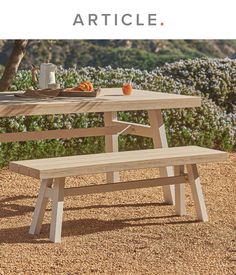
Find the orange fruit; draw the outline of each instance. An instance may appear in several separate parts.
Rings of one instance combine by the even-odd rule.
[[[87,81],[85,81],[81,82],[78,86],[71,88],[69,88],[65,89],[69,92],[70,91],[88,91],[90,92],[94,90],[93,85],[91,82]]]
[[[85,91],[93,91],[93,84],[89,81],[84,81],[80,83],[78,87],[80,90]]]
[[[132,91],[132,87],[131,83],[125,83],[124,85],[123,83],[122,90],[124,95],[131,95]]]

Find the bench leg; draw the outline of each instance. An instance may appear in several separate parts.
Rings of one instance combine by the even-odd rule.
[[[59,178],[54,180],[52,203],[52,218],[50,228],[50,241],[54,242],[55,243],[60,243],[61,241],[62,220],[63,214],[64,194],[64,192],[65,178]]]
[[[39,192],[35,208],[32,221],[29,232],[29,234],[39,234],[41,230],[42,223],[46,208],[48,202],[48,198],[45,197],[46,188],[51,186],[52,184],[52,179],[48,179],[46,180],[42,180],[41,183]]]
[[[118,152],[118,134],[114,134],[116,135],[106,135],[105,138],[105,151],[108,152]],[[104,122],[105,126],[110,126],[112,125],[112,121],[116,121],[117,119],[117,112],[105,112],[104,115]],[[107,182],[112,183],[117,182],[121,181],[120,180],[119,172],[109,172],[105,175],[107,175]]]
[[[175,207],[176,215],[177,215],[181,216],[186,215],[185,195],[185,183],[180,183],[182,184],[176,184],[175,187]],[[175,176],[178,176],[183,175],[184,171],[184,166],[175,166],[174,168],[174,172]]]
[[[164,148],[168,147],[167,139],[166,134],[165,128],[162,115],[160,110],[149,110],[148,112],[149,122],[153,132],[153,137],[154,148]],[[163,191],[164,199],[166,203],[173,205],[175,204],[175,189],[173,185],[162,186]],[[173,176],[174,172],[172,167],[167,167],[165,168],[160,168],[160,176],[162,177]]]
[[[194,165],[187,165],[188,178],[191,188],[193,198],[197,215],[198,219],[205,222],[206,221],[208,221],[208,218],[205,204],[201,186],[200,181],[199,175],[198,172],[197,167],[194,163]]]

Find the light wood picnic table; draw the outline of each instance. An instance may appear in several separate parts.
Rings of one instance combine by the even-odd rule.
[[[22,116],[56,114],[83,113],[100,112],[104,112],[104,127],[89,128],[54,130],[31,132],[9,133],[0,133],[0,142],[11,142],[46,139],[84,137],[91,136],[105,136],[105,146],[106,152],[114,152],[118,151],[118,134],[129,134],[152,138],[154,143],[154,148],[161,148],[168,147],[165,128],[161,111],[162,109],[183,108],[189,108],[201,106],[201,98],[196,96],[189,96],[138,90],[134,90],[131,96],[123,96],[121,88],[103,88],[100,97],[94,98],[66,97],[59,97],[52,99],[30,99],[15,97],[13,92],[6,92],[0,93],[0,117]],[[118,121],[117,116],[117,111],[131,111],[133,110],[144,110],[148,111],[149,125],[144,125],[128,122]],[[174,204],[174,190],[173,186],[164,186],[163,188],[165,203]],[[119,181],[119,172],[113,172],[107,173],[107,179],[110,183]],[[160,175],[163,177],[173,175],[173,170],[171,166],[164,168],[160,168]]]

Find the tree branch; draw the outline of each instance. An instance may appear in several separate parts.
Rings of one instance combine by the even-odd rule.
[[[11,54],[9,58],[2,77],[0,81],[0,91],[5,91],[9,89],[11,85],[13,79],[25,54],[27,45],[28,45],[28,40],[15,40],[14,46]]]

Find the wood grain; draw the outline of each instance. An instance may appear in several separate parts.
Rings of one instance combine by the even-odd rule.
[[[152,136],[154,147],[155,148],[168,148],[167,136],[166,135],[165,127],[161,110],[148,110],[148,114],[149,122],[151,126]],[[175,194],[174,196],[175,191],[174,186],[163,186],[163,193],[165,202],[171,205],[175,205]],[[174,172],[172,167],[161,167],[160,170],[160,176],[162,177],[173,176]]]
[[[60,243],[61,241],[62,222],[63,216],[64,195],[64,192],[65,178],[57,178],[59,179],[55,179],[54,184],[53,192],[52,205],[52,215],[50,227],[50,241],[54,242],[55,243]]]
[[[110,135],[106,134],[108,135],[105,135],[105,151],[108,152],[118,152],[119,150],[118,138],[118,134],[114,134]],[[104,123],[107,127],[111,125],[112,125],[113,121],[117,121],[117,112],[105,112],[104,115]],[[116,182],[120,180],[119,172],[113,171],[115,172],[108,172],[106,176],[107,180],[107,182]]]
[[[10,162],[10,169],[18,173],[40,179],[56,178],[79,175],[101,173],[134,169],[145,168],[162,167],[179,165],[192,164],[205,163],[219,161],[225,161],[227,158],[227,153],[221,151],[193,146],[184,146],[182,147],[166,148],[132,151],[120,152],[106,153],[87,155],[53,158]]]
[[[190,184],[192,195],[194,202],[195,207],[197,216],[200,221],[204,221],[204,222],[208,221],[208,217],[207,213],[204,199],[201,185],[197,167],[196,164],[191,164],[193,165],[187,165],[188,180]]]
[[[38,234],[40,233],[43,220],[46,208],[48,201],[46,194],[47,188],[51,187],[53,180],[51,179],[46,180],[46,179],[41,181],[41,185],[40,187],[38,196],[34,212],[31,225],[30,227],[29,234]]]
[[[79,187],[65,188],[65,196],[70,196],[85,195],[98,193],[111,192],[118,191],[135,189],[146,188],[161,186],[173,184],[178,184],[182,183],[186,181],[186,176],[174,176],[176,177],[157,178],[153,179],[149,179],[132,181],[113,183],[104,184],[88,186]],[[47,193],[50,194],[50,192]]]
[[[35,140],[57,139],[59,138],[64,139],[68,139],[78,137],[100,136],[116,134],[117,133],[122,132],[128,127],[125,125],[119,124],[121,125],[113,126],[89,128],[71,129],[50,130],[44,131],[25,132],[11,133],[0,133],[0,142],[13,142]]]
[[[175,203],[176,215],[180,215],[181,216],[186,215],[185,195],[185,181],[183,181],[183,182],[177,185],[175,185]],[[174,168],[174,172],[175,176],[180,176],[184,174],[184,166],[175,166]]]
[[[162,109],[173,108],[182,108],[197,107],[201,105],[201,98],[196,96],[189,96],[156,92],[139,90],[133,90],[133,93],[129,96],[123,96],[121,88],[102,88],[100,97],[94,98],[79,98],[74,97],[68,98],[60,97],[52,99],[28,99],[15,97],[13,92],[4,92],[0,94],[0,117],[7,117],[21,115],[39,115],[50,114],[96,112],[106,112],[117,111],[138,110]]]

